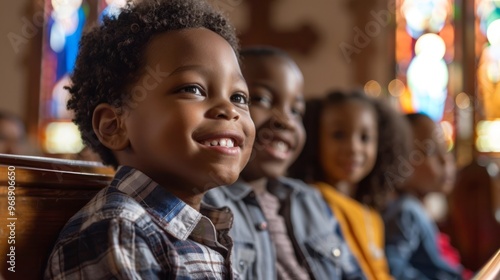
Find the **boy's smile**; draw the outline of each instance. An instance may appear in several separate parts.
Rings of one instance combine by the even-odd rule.
[[[131,166],[141,171],[182,199],[197,194],[203,194],[206,190],[221,185],[233,183],[247,162],[251,152],[255,131],[248,109],[248,89],[240,71],[239,65],[233,49],[223,38],[208,29],[197,28],[163,33],[153,38],[145,50],[146,63],[145,68],[158,69],[157,74],[152,76],[151,71],[146,71],[131,88],[132,95],[122,116],[129,144],[126,149],[116,152],[120,164]]]
[[[244,138],[245,136],[238,132],[232,131],[219,131],[217,132],[211,132],[195,135],[194,134],[193,139],[201,145],[202,145],[204,149],[210,150],[219,153],[230,155],[236,155],[241,152],[242,147],[243,149]]]
[[[287,169],[296,158],[301,151],[305,142],[305,133],[302,123],[302,115],[305,109],[303,97],[303,78],[301,72],[293,61],[278,55],[271,56],[245,57],[245,64],[243,69],[251,94],[251,115],[256,127],[256,138],[254,146],[254,155],[242,173],[243,178],[248,181],[263,177],[274,178],[284,175]]]

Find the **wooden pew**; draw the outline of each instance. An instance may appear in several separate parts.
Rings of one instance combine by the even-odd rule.
[[[462,259],[462,264],[466,267],[474,271],[479,270],[500,247],[500,221],[495,217],[495,213],[500,209],[497,203],[500,199],[500,175],[491,171],[497,168],[492,161],[484,159],[480,165],[476,160],[461,170],[458,174],[455,187],[449,198],[449,225],[447,231],[451,238],[452,242],[460,252]]]
[[[500,250],[498,250],[495,255],[490,258],[489,260],[478,273],[474,276],[473,280],[495,280],[500,279]]]
[[[111,181],[114,171],[100,163],[26,156],[8,155],[0,154],[0,279],[41,279],[48,256],[59,232],[70,217],[86,204],[97,192]]]

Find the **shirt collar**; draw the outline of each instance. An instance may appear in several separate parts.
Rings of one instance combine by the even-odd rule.
[[[244,198],[253,192],[252,188],[246,183],[239,179],[238,180],[238,181],[229,186],[224,186],[220,187],[223,192],[227,195],[227,197],[235,201],[238,201]]]
[[[117,171],[111,185],[112,186],[125,193],[137,201],[153,218],[156,222],[170,234],[178,239],[184,240],[188,238],[202,217],[202,214],[169,192],[163,187],[155,182],[142,172],[127,166],[120,166]]]
[[[268,187],[273,194],[277,196],[281,199],[289,195],[290,192],[295,192],[300,193],[301,189],[297,186],[295,181],[289,178],[284,177],[280,177],[273,180],[268,183]],[[222,186],[221,188],[224,193],[232,200],[237,201],[242,199],[253,193],[253,189],[246,183],[243,180],[239,179],[235,183],[229,186]]]

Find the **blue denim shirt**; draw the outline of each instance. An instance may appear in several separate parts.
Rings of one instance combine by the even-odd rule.
[[[395,279],[437,279],[441,280],[452,279],[461,279],[461,272],[451,267],[441,256],[437,247],[437,228],[435,224],[427,215],[421,203],[414,197],[408,195],[404,195],[399,198],[390,204],[383,214],[383,218],[385,223],[386,249],[386,254],[391,272]]]
[[[268,190],[280,200],[282,207],[281,211],[288,228],[293,234],[289,232],[295,251],[300,253],[299,261],[306,264],[309,274],[315,279],[365,279],[355,259],[352,255],[342,237],[338,223],[333,216],[329,208],[316,190],[301,181],[288,178],[280,178],[275,182],[269,184]],[[233,240],[233,261],[234,267],[244,279],[277,279],[276,268],[276,257],[270,235],[261,225],[266,222],[263,212],[258,203],[251,187],[240,180],[230,186],[225,186],[211,190],[205,195],[204,202],[217,207],[222,206],[228,206],[233,213],[234,217],[233,227],[229,233]]]

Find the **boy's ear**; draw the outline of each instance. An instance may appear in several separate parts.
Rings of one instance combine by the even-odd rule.
[[[129,141],[125,126],[122,119],[123,115],[118,113],[119,109],[106,103],[100,103],[95,109],[93,113],[92,123],[94,131],[100,142],[106,147],[113,151],[123,150],[128,147]]]

